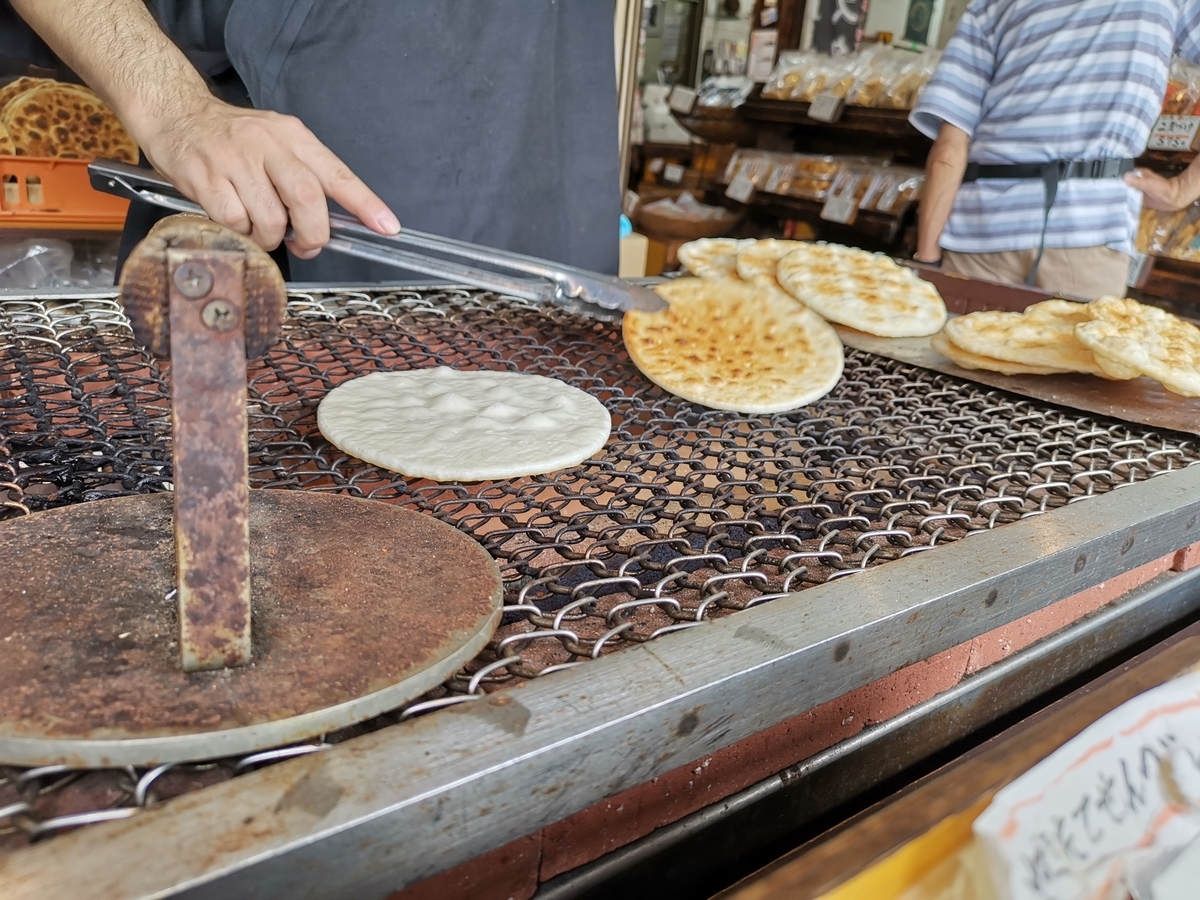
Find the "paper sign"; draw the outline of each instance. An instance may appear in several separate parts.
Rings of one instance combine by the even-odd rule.
[[[1153,129],[1147,145],[1149,149],[1172,151],[1187,151],[1193,149],[1200,126],[1200,116],[1191,116],[1162,115],[1158,119]]]
[[[837,122],[841,117],[845,107],[845,100],[831,93],[822,93],[813,98],[806,116],[815,120],[830,123]]]
[[[973,826],[977,837],[983,841],[1010,900],[1080,900],[1110,896],[1109,890],[1142,882],[1148,872],[1161,872],[1165,862],[1200,835],[1200,674],[1190,674],[1140,695],[1094,723],[999,793]]]
[[[676,163],[672,163],[665,166],[662,173],[662,180],[667,183],[678,184],[683,178],[686,171],[684,167]]]
[[[697,92],[690,88],[683,85],[674,85],[668,96],[668,105],[673,111],[683,115],[689,115],[694,109],[697,99]]]
[[[857,195],[857,190],[863,177],[863,173],[844,173],[845,177],[839,178],[835,185],[835,190],[831,190],[824,204],[820,217],[825,220],[843,224],[852,224],[856,218],[859,206]]]
[[[777,30],[755,30],[750,36],[746,74],[749,79],[755,82],[765,82],[769,80],[774,67],[778,40]]]
[[[743,165],[726,190],[725,195],[730,198],[742,203],[748,203],[753,195],[756,185],[749,165]]]

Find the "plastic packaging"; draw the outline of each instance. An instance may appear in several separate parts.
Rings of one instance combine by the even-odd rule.
[[[74,254],[71,244],[57,239],[37,238],[20,240],[0,239],[0,290],[24,289],[29,290],[73,286],[71,270]]]
[[[1168,84],[1162,108],[1163,114],[1178,115],[1189,115],[1196,114],[1197,107],[1200,102],[1200,67],[1192,65],[1179,57],[1174,57],[1169,68]]]
[[[784,51],[780,55],[775,67],[762,92],[763,98],[782,100],[790,99],[792,93],[803,79],[808,69],[816,59],[816,54],[810,51]]]
[[[941,55],[938,51],[928,51],[916,55],[899,50],[911,58],[902,61],[876,105],[881,108],[900,110],[907,110],[913,108],[921,92],[935,71]]]
[[[924,183],[924,173],[916,168],[890,167],[879,167],[876,171],[876,179],[861,204],[861,209],[868,209],[888,214],[897,215],[902,212],[907,204],[916,200]]]
[[[712,206],[701,203],[689,192],[684,191],[679,197],[674,199],[668,198],[649,203],[642,207],[642,211],[678,219],[695,220],[718,219],[728,215],[723,207]]]
[[[754,81],[742,76],[715,76],[707,79],[698,91],[696,102],[698,106],[713,108],[734,108],[739,106],[748,98],[754,87]]]

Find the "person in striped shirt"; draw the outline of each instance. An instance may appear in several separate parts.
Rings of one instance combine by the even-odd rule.
[[[1133,159],[1142,153],[1162,105],[1173,50],[1192,62],[1200,58],[1200,0],[972,0],[945,50],[943,60],[911,114],[911,124],[936,142],[929,156],[920,218],[917,259],[970,277],[1034,285],[1049,291],[1087,298],[1124,294],[1144,188],[1154,196],[1185,192],[1185,187],[1133,171]],[[1200,195],[1200,168],[1193,175]]]

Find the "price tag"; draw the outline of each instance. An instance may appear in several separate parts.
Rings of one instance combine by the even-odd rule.
[[[840,179],[836,187],[837,191],[831,191],[826,200],[820,215],[821,219],[842,224],[853,224],[858,212],[858,205],[857,190],[863,177],[863,173],[855,173],[847,177]]]
[[[725,192],[726,196],[741,203],[748,203],[753,195],[756,187],[755,181],[747,168],[743,167],[734,178]]]
[[[1127,279],[1127,287],[1134,288],[1139,288],[1143,287],[1153,265],[1153,258],[1149,255],[1134,251],[1130,261],[1129,273]]]
[[[1200,116],[1161,115],[1158,119],[1153,129],[1147,145],[1149,149],[1172,151],[1187,151],[1193,149],[1200,127]]]
[[[811,103],[807,114],[809,118],[826,123],[835,123],[840,119],[845,107],[845,100],[831,93],[822,93],[817,95]]]
[[[685,85],[674,85],[668,96],[668,105],[673,111],[682,115],[689,115],[694,108],[697,100],[697,92]]]
[[[676,163],[672,163],[665,166],[662,173],[662,180],[668,183],[677,184],[682,181],[686,171],[684,167]]]

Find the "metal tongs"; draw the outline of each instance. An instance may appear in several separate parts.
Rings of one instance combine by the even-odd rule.
[[[329,250],[458,283],[540,303],[549,303],[596,318],[613,319],[628,310],[658,311],[666,308],[665,301],[650,289],[620,279],[528,256],[407,229],[394,236],[381,236],[352,217],[330,213],[331,239],[327,245]],[[99,191],[177,211],[206,215],[199,205],[183,197],[173,185],[153,171],[110,160],[98,160],[88,165],[92,187]],[[437,254],[432,257],[406,247]]]

